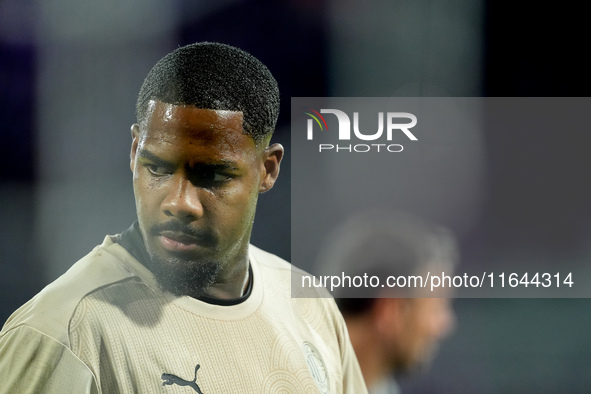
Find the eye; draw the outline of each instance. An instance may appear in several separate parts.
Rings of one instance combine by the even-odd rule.
[[[149,172],[153,175],[157,176],[161,176],[170,175],[172,172],[168,169],[165,167],[153,164],[146,164],[146,166]]]
[[[212,170],[211,170],[200,171],[199,178],[203,181],[215,183],[223,182],[231,178],[227,175],[223,173]]]
[[[216,187],[222,185],[234,177],[225,172],[215,168],[202,168],[198,170],[191,172],[190,179],[193,184],[198,185],[205,187]]]

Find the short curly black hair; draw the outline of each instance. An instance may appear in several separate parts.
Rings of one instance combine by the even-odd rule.
[[[257,59],[245,51],[225,44],[208,42],[200,42],[178,48],[158,61],[148,74],[141,87],[136,106],[137,119],[140,126],[146,119],[149,102],[155,99],[168,104],[181,105],[192,105],[202,109],[241,111],[244,117],[243,124],[245,134],[250,136],[258,144],[274,132],[279,112],[279,93],[277,82],[266,67]]]

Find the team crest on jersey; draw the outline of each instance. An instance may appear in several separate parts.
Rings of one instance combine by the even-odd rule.
[[[312,344],[308,342],[303,342],[303,348],[305,355],[306,360],[311,373],[320,391],[325,394],[329,393],[329,378],[327,369],[323,359],[319,351]]]
[[[177,376],[172,374],[164,373],[160,376],[163,381],[162,386],[175,384],[181,386],[189,386],[199,394],[203,394],[200,388],[196,383],[197,377],[197,372],[200,368],[200,364],[197,364],[195,368],[195,373],[194,380],[191,381],[185,380]]]

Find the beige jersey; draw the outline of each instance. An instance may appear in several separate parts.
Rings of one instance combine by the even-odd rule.
[[[253,276],[252,293],[243,303],[229,306],[212,305],[189,297],[176,297],[160,291],[152,274],[120,245],[106,237],[105,241],[11,316],[0,333],[0,393],[279,393],[366,393],[361,373],[342,318],[331,298],[296,299],[290,296],[291,265],[277,257],[251,246],[249,254]]]

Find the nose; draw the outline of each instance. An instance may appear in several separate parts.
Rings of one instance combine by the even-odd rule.
[[[203,206],[199,195],[200,191],[198,187],[195,187],[184,175],[176,174],[173,179],[167,194],[162,203],[162,209],[165,215],[176,218],[185,222],[191,222],[203,216]]]

